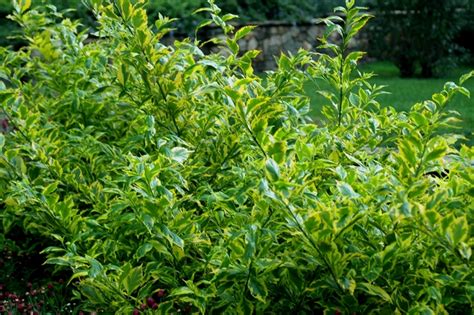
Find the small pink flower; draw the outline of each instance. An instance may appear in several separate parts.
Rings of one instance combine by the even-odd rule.
[[[151,307],[156,303],[154,299],[151,297],[147,298],[147,302],[146,300],[148,306]]]
[[[161,298],[161,297],[165,296],[165,290],[163,289],[161,289],[157,291],[156,294],[157,296]]]
[[[25,306],[23,303],[21,303],[17,305],[18,312],[19,310],[20,312],[24,310]]]
[[[9,127],[9,123],[8,119],[4,118],[5,119],[1,119],[0,122],[1,129],[4,129],[2,130],[7,131]]]

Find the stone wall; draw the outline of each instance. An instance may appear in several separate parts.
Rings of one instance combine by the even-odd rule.
[[[273,21],[253,24],[258,26],[248,35],[239,41],[242,54],[246,51],[256,49],[262,51],[255,61],[254,68],[258,71],[262,71],[274,69],[276,65],[275,56],[279,56],[282,52],[286,53],[288,52],[295,53],[301,48],[309,50],[314,50],[320,44],[317,38],[321,37],[326,28],[324,24],[315,21],[313,22],[295,24]],[[364,51],[368,51],[368,38],[366,34],[362,33],[352,42],[351,49],[356,49]],[[200,39],[205,40],[214,37],[222,36],[221,29],[210,27],[200,32]],[[218,47],[207,47],[209,50],[218,51]],[[237,29],[242,26],[236,26]]]

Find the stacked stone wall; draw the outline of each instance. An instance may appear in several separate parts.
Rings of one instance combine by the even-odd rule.
[[[275,56],[279,56],[282,53],[295,53],[301,48],[309,50],[315,50],[320,44],[318,38],[322,37],[326,27],[325,25],[316,21],[312,22],[298,24],[294,24],[282,22],[270,21],[264,23],[252,24],[257,26],[253,31],[238,42],[241,48],[241,54],[249,50],[260,50],[261,54],[256,58],[254,66],[257,71],[273,70],[276,65]],[[362,32],[351,44],[350,49],[357,50],[368,51],[368,38],[367,34]],[[210,27],[199,32],[200,40],[204,41],[212,37],[217,37],[222,36],[222,31],[217,28]],[[218,52],[219,48],[214,46],[207,46],[207,49]],[[238,28],[243,26],[241,25],[235,27]]]

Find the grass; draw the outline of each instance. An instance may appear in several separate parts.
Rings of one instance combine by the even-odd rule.
[[[422,78],[400,78],[398,70],[393,64],[386,62],[376,62],[363,65],[361,69],[366,72],[372,72],[376,74],[376,77],[372,78],[370,82],[380,85],[388,86],[384,89],[391,94],[381,95],[378,101],[384,106],[392,106],[400,111],[407,111],[414,104],[431,98],[432,94],[438,92],[442,89],[445,82],[449,81],[458,82],[461,75],[470,71],[471,69],[464,67],[455,69],[451,71],[445,76],[441,78],[428,79]],[[469,99],[461,95],[456,96],[449,105],[449,109],[459,112],[462,120],[459,126],[461,128],[460,132],[465,136],[469,145],[474,145],[474,78],[465,83],[465,87],[471,92],[473,98]],[[307,91],[311,98],[312,108],[315,118],[319,117],[321,108],[324,103],[324,99],[317,93],[318,87],[313,83],[309,82],[306,87]]]

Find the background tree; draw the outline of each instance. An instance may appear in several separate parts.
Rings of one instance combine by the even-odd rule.
[[[454,39],[464,23],[464,16],[467,12],[467,7],[473,0],[448,0],[440,1],[418,0],[377,0],[374,8],[377,18],[374,23],[374,33],[372,37],[372,45],[375,49],[377,57],[391,59],[399,69],[402,77],[414,76],[417,65],[421,66],[421,73],[423,77],[431,77],[439,73],[447,61],[453,61],[454,51]]]

